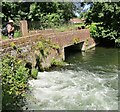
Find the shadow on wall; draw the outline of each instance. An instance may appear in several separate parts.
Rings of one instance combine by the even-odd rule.
[[[85,42],[80,42],[82,43],[75,44],[64,48],[65,58],[66,59],[69,55],[74,53],[81,52],[82,47],[84,43]]]

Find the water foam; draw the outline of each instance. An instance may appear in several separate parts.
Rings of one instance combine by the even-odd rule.
[[[38,75],[37,80],[30,80],[29,83],[32,88],[30,95],[30,96],[27,100],[28,105],[27,105],[29,109],[40,110],[53,110],[57,109],[57,110],[61,109],[74,110],[118,110],[117,97],[118,90],[115,89],[111,86],[113,81],[114,82],[117,83],[117,75],[115,74],[113,74],[113,76],[109,78],[104,78],[99,77],[99,74],[95,74],[88,71],[83,71],[85,70],[80,71],[67,70],[63,71],[59,71],[45,72],[40,72]]]

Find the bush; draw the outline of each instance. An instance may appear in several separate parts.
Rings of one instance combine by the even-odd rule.
[[[92,24],[87,26],[87,28],[91,29],[90,30],[90,33],[92,37],[95,37],[96,36],[96,32],[97,28],[96,23],[92,23]]]
[[[60,18],[60,15],[56,13],[51,13],[53,14],[47,14],[46,17],[45,15],[43,19],[44,23],[44,25],[45,23],[47,28],[52,28],[56,26],[59,26],[62,22]]]
[[[20,60],[12,56],[8,55],[4,57],[3,56],[2,63],[2,89],[3,103],[2,101],[3,105],[2,104],[3,108],[4,109],[12,109],[20,107],[20,103],[19,103],[22,98],[25,94],[25,89],[27,89],[28,74],[28,70],[26,69],[24,64],[23,64],[22,60]]]

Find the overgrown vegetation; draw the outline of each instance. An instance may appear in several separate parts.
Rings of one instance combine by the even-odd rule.
[[[41,64],[44,60],[49,54],[51,50],[51,49],[58,50],[60,49],[59,45],[53,44],[48,40],[47,41],[43,39],[42,41],[38,42],[38,44],[36,45],[34,50],[38,50],[38,57],[36,57],[36,59],[37,63],[36,68],[32,68],[32,67],[31,63],[29,63],[24,59],[25,57],[24,53],[22,53],[22,50],[16,45],[12,42],[10,43],[11,47],[18,53],[14,56],[7,54],[3,57],[2,58],[1,64],[2,68],[1,72],[2,80],[2,106],[3,110],[18,110],[22,108],[23,105],[24,107],[24,96],[26,95],[26,91],[28,88],[28,84],[27,86],[28,79],[34,78],[35,80],[37,77],[38,71],[45,70],[43,69]],[[51,64],[51,66],[62,66],[63,64],[64,63],[55,59],[52,59]]]
[[[13,19],[15,22],[16,23],[20,20],[24,20],[30,21],[29,24],[29,29],[35,29],[36,27],[40,29],[45,28],[49,28],[55,26],[59,26],[64,23],[66,23],[71,19],[69,18],[75,17],[75,16],[74,12],[76,7],[75,7],[74,3],[70,2],[63,2],[65,3],[57,2],[24,2],[20,1],[22,2],[2,2],[2,10],[4,10],[5,11],[1,12],[0,17],[2,17],[2,21],[3,23],[8,21],[9,18]],[[33,24],[36,23],[35,25]],[[32,21],[32,25],[31,23]]]
[[[65,64],[65,62],[57,60],[58,59],[53,58],[51,61],[51,66],[64,66]]]
[[[86,26],[86,28],[89,28],[90,29],[90,33],[91,37],[96,38],[96,33],[97,31],[96,32],[97,28],[96,24],[98,23],[91,23],[91,24]]]
[[[79,38],[73,38],[73,43],[75,44],[79,43]]]
[[[18,53],[14,56],[13,56],[8,53],[2,57],[1,63],[2,69],[1,68],[2,84],[2,109],[5,110],[18,110],[22,108],[23,105],[24,107],[24,97],[26,94],[26,92],[28,85],[27,86],[28,79],[33,78],[37,79],[36,78],[38,73],[38,70],[30,68],[27,66],[26,65],[27,63],[24,58],[24,54],[20,51],[22,50],[12,42],[11,45],[11,47]]]
[[[25,65],[22,60],[19,59],[10,55],[7,55],[2,58],[2,72],[1,70],[2,76],[2,106],[3,110],[9,110],[18,109],[22,106],[23,102],[24,101],[22,101],[25,94],[25,90],[27,89],[27,82],[29,77],[28,70],[29,69],[25,68]]]
[[[120,33],[119,29],[120,23],[120,2],[96,2],[92,4],[88,14],[87,15],[86,23],[89,24],[91,24],[92,22],[92,36],[96,39],[105,44],[107,44],[111,42],[109,41],[113,41],[113,43],[117,43],[117,45],[119,45]],[[96,26],[94,25],[93,27],[93,23],[98,23],[96,25]]]
[[[37,79],[38,71],[37,69],[33,68],[31,71],[31,77],[35,79]]]
[[[59,55],[59,51],[60,47],[58,44],[54,44],[49,41],[51,40],[45,40],[43,39],[37,43],[36,46],[35,45],[33,49],[36,51],[36,62],[37,62],[35,67],[38,68],[39,71],[43,71],[49,68],[44,68],[42,67],[42,63],[45,62],[46,59],[49,54],[51,53],[52,49],[57,50],[57,51]]]

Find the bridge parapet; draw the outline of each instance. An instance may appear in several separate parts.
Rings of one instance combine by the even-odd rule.
[[[10,39],[1,41],[2,44],[0,46],[1,49],[0,50],[1,56],[3,56],[7,53],[11,54],[12,55],[17,55],[14,51],[12,47],[11,48],[11,43],[13,43],[17,46],[21,48],[22,52],[26,53],[26,60],[27,60],[33,64],[34,67],[36,63],[36,61],[35,50],[33,48],[37,43],[43,39],[51,41],[52,44],[56,44],[60,46],[59,53],[58,53],[56,49],[51,49],[49,56],[45,59],[47,60],[43,62],[43,66],[46,67],[50,66],[50,63],[53,58],[59,59],[60,60],[64,60],[64,48],[75,44],[78,43],[84,42],[83,46],[81,50],[87,50],[87,49],[92,47],[95,46],[95,43],[93,39],[91,38],[90,37],[90,33],[88,29],[84,29],[80,30],[75,30],[64,32],[55,32],[45,33],[44,31],[39,33],[33,34],[35,35],[30,35],[14,39]]]

